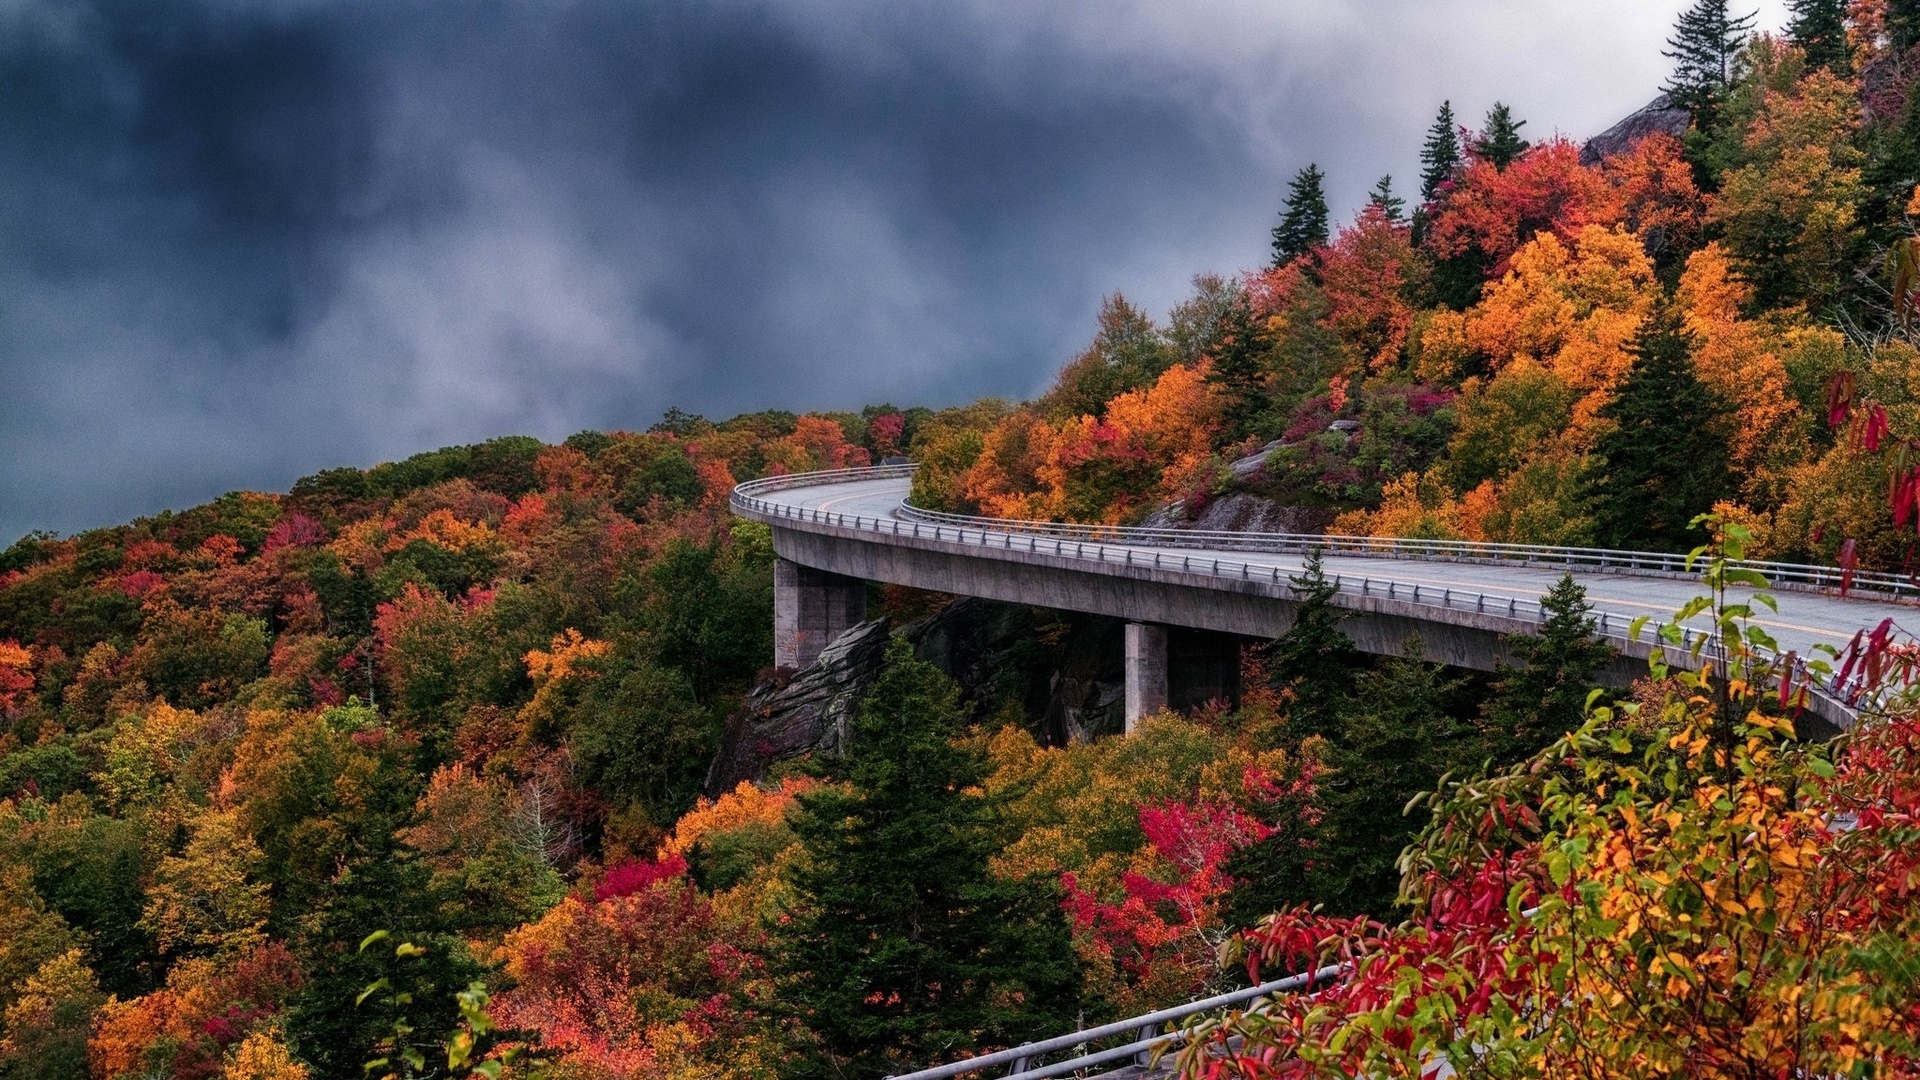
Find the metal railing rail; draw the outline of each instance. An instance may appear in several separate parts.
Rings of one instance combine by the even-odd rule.
[[[1411,538],[1370,537],[1093,525],[960,515],[918,508],[903,500],[897,513],[913,521],[1006,533],[1175,548],[1294,552],[1317,547],[1329,554],[1378,558],[1533,566],[1544,568],[1590,568],[1612,573],[1691,577],[1687,555],[1614,549]],[[1877,572],[1848,572],[1838,567],[1760,560],[1739,560],[1730,565],[1763,573],[1774,586],[1836,592],[1845,581],[1850,593],[1920,604],[1920,580]],[[756,499],[760,494],[789,488],[870,479],[909,478],[918,465],[906,464],[787,475],[746,482],[735,489],[735,501]]]
[[[887,1078],[891,1080],[947,1080],[1008,1064],[1012,1067],[1000,1080],[1037,1080],[1065,1076],[1091,1066],[1125,1060],[1142,1065],[1190,1040],[1190,1027],[1184,1023],[1170,1031],[1163,1029],[1170,1023],[1190,1021],[1201,1014],[1286,993],[1325,986],[1355,970],[1355,961],[1347,961],[1275,980],[1069,1034]],[[1049,1064],[1035,1064],[1034,1059],[1069,1049],[1084,1049],[1088,1043],[1128,1034],[1137,1036],[1134,1041]],[[1522,918],[1531,919],[1541,910],[1537,906],[1522,910]]]
[[[1141,1062],[1178,1045],[1187,1038],[1184,1029],[1163,1030],[1167,1024],[1184,1021],[1199,1014],[1261,998],[1320,985],[1343,974],[1348,965],[1336,963],[1310,973],[1298,974],[1096,1027],[894,1077],[888,1080],[945,1080],[1008,1065],[1009,1070],[1001,1080],[1041,1080],[1068,1075],[1092,1066],[1122,1061]],[[1036,1060],[1063,1051],[1084,1049],[1088,1044],[1128,1034],[1136,1037],[1132,1041],[1048,1064]]]
[[[965,525],[898,517],[878,518],[798,506],[759,497],[761,492],[871,478],[882,469],[906,476],[914,466],[900,465],[775,477],[740,485],[732,494],[731,507],[742,514],[886,535],[1053,556],[1133,568],[1180,572],[1228,582],[1290,588],[1291,567],[1148,550],[1123,542],[1107,543],[1035,531],[1019,533],[1000,528],[1000,519],[961,518]],[[1379,601],[1511,619],[1516,630],[1538,626],[1546,617],[1539,600],[1489,594],[1468,589],[1404,583],[1393,579],[1337,574],[1330,578],[1336,594],[1360,602],[1343,606],[1366,607]],[[1629,645],[1662,650],[1670,666],[1690,667],[1696,639],[1701,639],[1701,654],[1708,657],[1718,644],[1718,634],[1683,626],[1678,643],[1634,636],[1632,626],[1643,617],[1596,608],[1591,611],[1598,637],[1618,647]],[[1790,673],[1792,684],[1805,687],[1849,715],[1862,708],[1861,694],[1809,669],[1808,658],[1793,656]],[[1272,552],[1327,548],[1325,536],[1288,537],[1297,546],[1265,549]]]

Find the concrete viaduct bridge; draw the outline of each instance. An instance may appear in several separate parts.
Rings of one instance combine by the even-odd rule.
[[[907,506],[913,465],[898,465],[773,477],[741,484],[730,499],[734,513],[771,525],[776,555],[775,665],[805,668],[836,637],[865,618],[866,581],[878,581],[945,593],[1122,618],[1125,628],[1127,725],[1168,704],[1168,627],[1181,627],[1269,639],[1289,629],[1298,608],[1290,582],[1310,549],[1321,548],[1325,573],[1338,586],[1333,602],[1349,612],[1343,628],[1362,651],[1393,656],[1417,633],[1425,659],[1488,671],[1503,657],[1502,635],[1534,632],[1542,620],[1539,599],[1567,572],[1586,589],[1601,635],[1621,654],[1602,680],[1622,686],[1643,673],[1652,648],[1662,647],[1676,667],[1688,663],[1687,648],[1657,644],[1651,624],[1635,640],[1628,628],[1641,615],[1658,625],[1702,589],[1678,555],[1443,541],[1134,529],[961,517]],[[1755,618],[1786,650],[1805,658],[1819,642],[1843,647],[1858,632],[1916,616],[1920,587],[1901,577],[1861,574],[1842,598],[1837,568],[1750,562],[1771,581],[1781,609]],[[1857,714],[1849,689],[1816,684],[1809,710],[1841,729]],[[1686,628],[1688,640],[1709,630],[1703,615]]]

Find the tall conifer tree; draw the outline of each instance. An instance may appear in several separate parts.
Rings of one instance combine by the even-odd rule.
[[[1398,857],[1425,822],[1424,815],[1408,814],[1408,803],[1421,793],[1434,790],[1471,729],[1455,717],[1464,713],[1467,682],[1439,665],[1423,661],[1417,636],[1403,645],[1406,656],[1388,659],[1356,676],[1353,702],[1325,755],[1333,774],[1319,794],[1324,812],[1316,855],[1322,856],[1307,870],[1312,899],[1335,915],[1369,914],[1389,922],[1399,884]]]
[[[1337,729],[1338,718],[1350,702],[1356,673],[1366,663],[1349,638],[1338,628],[1342,613],[1331,604],[1337,587],[1326,577],[1319,548],[1309,552],[1301,574],[1289,579],[1299,609],[1294,624],[1271,646],[1271,678],[1277,688],[1292,690],[1293,699],[1289,715],[1289,729],[1293,737],[1327,736]]]
[[[1506,644],[1519,666],[1500,668],[1491,695],[1481,707],[1477,759],[1461,763],[1471,769],[1490,759],[1497,768],[1523,760],[1583,721],[1586,701],[1601,668],[1613,657],[1613,648],[1594,637],[1595,623],[1583,588],[1567,573],[1541,601],[1546,617],[1537,634],[1508,637]]]
[[[1755,15],[1732,17],[1728,0],[1696,0],[1694,6],[1681,14],[1662,54],[1675,62],[1674,70],[1663,88],[1677,105],[1690,109],[1699,128],[1711,128],[1731,82],[1733,61],[1752,29]]]
[[[1920,42],[1920,0],[1887,0],[1886,11],[1886,23],[1891,45],[1896,55],[1901,55]]]
[[[1272,230],[1273,267],[1283,266],[1325,244],[1329,235],[1329,213],[1323,186],[1324,177],[1315,164],[1310,164],[1297,173],[1291,181],[1280,223]]]
[[[1599,540],[1603,546],[1678,551],[1690,550],[1699,537],[1687,528],[1693,516],[1710,510],[1715,500],[1729,493],[1731,478],[1721,421],[1727,407],[1696,376],[1691,358],[1692,342],[1671,302],[1662,302],[1643,326],[1635,346],[1636,358],[1624,382],[1598,415],[1616,424],[1595,446],[1599,463],[1590,486]]]
[[[1236,288],[1222,317],[1218,341],[1207,377],[1221,391],[1223,436],[1229,442],[1236,442],[1261,432],[1264,419],[1272,404],[1272,394],[1268,384],[1268,341],[1253,314],[1250,299],[1244,289]]]
[[[1461,166],[1461,149],[1459,144],[1457,122],[1449,101],[1442,104],[1421,151],[1422,174],[1421,197],[1424,202],[1431,202],[1436,198],[1442,185],[1451,179]]]
[[[1381,177],[1369,194],[1369,205],[1380,208],[1390,222],[1397,224],[1405,222],[1405,201],[1393,192],[1391,174],[1386,174]]]
[[[1473,148],[1474,154],[1502,171],[1528,149],[1529,143],[1519,135],[1519,130],[1527,121],[1514,119],[1508,106],[1497,101],[1488,114]]]
[[[1790,0],[1791,16],[1787,31],[1791,41],[1804,51],[1809,67],[1826,68],[1844,77],[1850,70],[1850,54],[1847,33],[1845,0]]]
[[[1048,883],[1009,881],[989,870],[988,859],[1001,849],[992,800],[976,791],[988,771],[981,754],[954,743],[965,717],[955,684],[896,639],[888,648],[885,670],[859,706],[839,784],[803,796],[793,826],[806,854],[791,877],[795,903],[791,920],[779,929],[783,998],[821,1041],[821,1055],[782,1075],[873,1078],[951,1059],[982,1044],[1010,1045],[1065,1029],[1076,1016],[1079,972],[1057,896]]]

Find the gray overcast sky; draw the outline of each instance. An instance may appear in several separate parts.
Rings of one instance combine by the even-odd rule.
[[[0,0],[0,547],[31,528],[74,531],[244,488],[282,490],[301,474],[515,432],[556,439],[583,428],[645,428],[669,403],[704,412],[958,403],[987,394],[1030,396],[1087,340],[1101,296],[1119,290],[1158,314],[1182,297],[1193,274],[1259,265],[1287,177],[1311,160],[1329,174],[1336,212],[1351,210],[1383,171],[1415,188],[1417,146],[1441,98],[1474,123],[1498,97],[1528,121],[1527,136],[1592,134],[1648,100],[1666,72],[1660,49],[1682,0],[1347,0],[900,3],[896,0]],[[1775,0],[1760,7],[1762,27],[1783,21]]]

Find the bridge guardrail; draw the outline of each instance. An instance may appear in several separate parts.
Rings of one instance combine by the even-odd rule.
[[[1611,573],[1695,577],[1685,554],[1434,539],[1102,526],[986,518],[926,510],[903,502],[900,512],[911,519],[1038,534],[1094,538],[1179,547],[1220,548],[1259,551],[1300,551],[1315,546],[1332,555],[1573,569],[1590,568]],[[1854,572],[1849,578],[1842,568],[1758,560],[1737,560],[1729,565],[1765,574],[1773,585],[1837,591],[1845,581],[1849,590],[1907,603],[1920,603],[1920,584],[1905,577],[1871,572]]]
[[[1189,530],[1068,525],[937,513],[899,503],[905,517],[869,517],[760,499],[762,493],[857,480],[910,478],[917,465],[881,465],[864,469],[836,469],[755,480],[734,487],[730,504],[738,513],[973,546],[1015,552],[1015,536],[1025,536],[1027,552],[1168,571],[1280,586],[1291,577],[1285,568],[1216,557],[1197,559],[1136,550],[1147,544],[1169,549],[1161,535],[1194,536]],[[1538,626],[1545,619],[1540,602],[1445,586],[1436,590],[1385,578],[1331,575],[1335,593],[1363,600],[1382,600],[1515,619]],[[1704,638],[1700,653],[1712,662],[1721,643],[1717,633],[1682,626],[1679,642],[1648,641],[1629,631],[1640,617],[1593,607],[1596,636],[1615,646],[1639,646],[1664,652],[1673,668],[1690,664],[1695,638]],[[1864,673],[1847,685],[1835,676],[1819,676],[1807,664],[1810,658],[1789,653],[1789,679],[1851,716],[1870,703],[1864,695]],[[1223,532],[1203,535],[1237,537],[1248,552],[1351,552],[1335,542],[1380,539],[1292,532]],[[1593,552],[1674,560],[1674,565],[1686,566],[1686,555],[1640,552],[1604,552],[1598,548],[1528,548],[1514,544],[1483,544],[1475,548],[1502,548],[1524,552]],[[1392,557],[1441,561],[1483,561],[1419,554],[1424,547],[1466,543],[1435,540],[1385,540],[1403,546]],[[1793,563],[1767,563],[1749,560],[1729,564],[1766,573],[1766,567],[1793,567]],[[1601,563],[1536,561],[1530,567],[1606,567]],[[1633,573],[1624,562],[1614,561],[1612,573]],[[1759,650],[1765,662],[1783,659]],[[1516,559],[1483,559],[1510,566]],[[1827,567],[1798,567],[1804,571],[1826,571]],[[1674,570],[1671,577],[1693,577]]]
[[[742,483],[731,494],[730,507],[742,514],[944,542],[1015,551],[1015,536],[1026,536],[1028,553],[1196,574],[1219,580],[1262,583],[1277,587],[1292,577],[1288,569],[1277,566],[1214,558],[1175,557],[1163,551],[1138,551],[1136,544],[1157,543],[1158,534],[1185,531],[1092,526],[1070,526],[948,515],[924,521],[925,510],[903,517],[877,518],[797,506],[765,499],[760,493],[858,480],[909,476],[916,466],[911,464],[793,474]],[[1337,574],[1330,579],[1337,595],[1509,618],[1536,626],[1545,620],[1540,601],[1447,587],[1437,589],[1385,579]],[[1632,645],[1661,650],[1672,667],[1689,665],[1696,639],[1701,639],[1701,654],[1711,662],[1719,649],[1719,634],[1682,627],[1680,642],[1649,641],[1630,632],[1638,616],[1593,608],[1596,636],[1618,647]],[[1861,688],[1812,672],[1805,657],[1787,654],[1790,684],[1805,687],[1849,716],[1865,705]],[[1286,543],[1252,550],[1270,552],[1297,552],[1313,548],[1348,553],[1326,542],[1332,538],[1311,534],[1224,534]],[[1009,529],[1003,525],[1044,525],[1050,528],[1105,530],[1113,542],[1075,538],[1075,534]],[[1735,565],[1756,568],[1779,564],[1744,562]],[[1395,558],[1422,558],[1409,548]],[[1407,546],[1440,542],[1400,541]],[[1536,548],[1540,551],[1600,550]],[[1527,565],[1551,567],[1558,564],[1534,562]],[[1125,541],[1147,533],[1133,544]]]
[[[899,512],[912,520],[1002,532],[1154,546],[1261,551],[1302,551],[1315,546],[1330,554],[1486,564],[1517,564],[1565,568],[1588,567],[1613,573],[1692,577],[1688,555],[1615,549],[1515,544],[1475,541],[1137,527],[1048,522],[954,514],[915,507],[903,499]],[[1844,583],[1849,591],[1920,605],[1920,579],[1876,572],[1847,572],[1844,568],[1763,560],[1739,560],[1729,565],[1763,573],[1776,588],[1784,586],[1838,591]],[[918,466],[912,463],[769,477],[739,485],[735,494],[753,497],[763,492],[803,486],[911,476]]]
[[[1299,974],[1092,1028],[956,1062],[891,1077],[887,1080],[946,1080],[1008,1065],[1002,1080],[1045,1080],[1077,1074],[1088,1068],[1120,1062],[1142,1063],[1185,1042],[1188,1033],[1181,1027],[1165,1030],[1166,1025],[1188,1020],[1197,1015],[1261,998],[1319,986],[1346,973],[1348,965],[1335,963],[1310,973]],[[1133,1035],[1133,1040],[1093,1051],[1088,1049],[1090,1044]],[[1037,1060],[1058,1052],[1082,1050],[1073,1057],[1048,1064]]]

